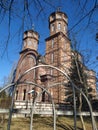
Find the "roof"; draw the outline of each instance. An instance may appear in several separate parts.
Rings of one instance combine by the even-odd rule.
[[[56,12],[52,12],[49,17],[52,15],[53,15],[57,13],[62,13],[63,14],[68,18],[67,14],[61,11],[54,11]]]

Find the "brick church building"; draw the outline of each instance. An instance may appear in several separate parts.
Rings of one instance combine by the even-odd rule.
[[[58,11],[50,14],[49,19],[49,27],[50,33],[49,37],[45,39],[46,45],[46,49],[45,54],[46,55],[42,56],[38,53],[39,35],[35,30],[28,30],[24,32],[23,43],[22,51],[20,52],[20,56],[16,70],[15,82],[16,81],[17,81],[21,75],[23,75],[22,77],[19,81],[16,88],[15,100],[16,106],[22,106],[22,103],[26,101],[31,101],[35,99],[38,94],[42,92],[41,97],[40,95],[37,101],[38,102],[51,102],[51,98],[50,97],[45,91],[43,92],[42,93],[43,89],[37,86],[40,86],[46,89],[52,97],[55,103],[65,103],[69,102],[67,100],[69,96],[73,94],[69,93],[67,92],[71,90],[71,85],[69,81],[63,74],[56,70],[50,67],[41,67],[34,69],[30,71],[24,75],[23,74],[24,72],[32,67],[44,64],[54,66],[58,68],[64,72],[74,81],[76,78],[74,77],[77,72],[79,76],[79,70],[74,69],[73,61],[73,57],[77,57],[78,61],[79,64],[77,68],[81,67],[86,76],[87,91],[88,89],[92,89],[90,90],[89,95],[91,96],[92,100],[96,97],[96,83],[95,72],[91,70],[89,70],[83,65],[82,61],[82,57],[79,53],[72,50],[71,46],[71,42],[69,38],[67,33],[68,19],[67,15],[64,12]],[[77,87],[83,86],[83,83],[82,85],[77,81],[73,82],[77,85]],[[72,73],[73,69],[76,72]],[[33,93],[28,93],[32,90]],[[79,78],[76,79],[79,80]]]

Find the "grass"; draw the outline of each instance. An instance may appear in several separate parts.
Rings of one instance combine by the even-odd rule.
[[[35,117],[34,120],[33,126],[33,130],[53,130],[53,118],[51,117]],[[61,117],[57,117],[56,128],[56,130],[74,130],[74,122],[72,117],[65,117],[59,116]],[[29,130],[30,128],[30,118],[13,118],[11,124],[11,129],[9,130]],[[7,130],[7,126],[8,120],[6,119],[5,118],[4,123],[3,121],[0,125],[0,130]],[[85,123],[87,130],[92,130],[91,122],[89,118],[86,118],[85,121]],[[79,118],[77,118],[77,130],[82,130],[82,128],[81,123]],[[97,124],[98,126],[98,123]]]

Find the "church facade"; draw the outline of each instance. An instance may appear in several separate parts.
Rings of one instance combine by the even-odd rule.
[[[19,80],[19,81],[16,88],[15,99],[16,106],[19,106],[19,102],[21,107],[22,107],[22,102],[29,101],[34,101],[38,94],[42,93],[39,97],[37,101],[38,102],[47,102],[45,103],[51,102],[50,96],[48,95],[50,94],[53,99],[54,102],[58,104],[62,103],[66,103],[71,102],[67,100],[72,96],[72,92],[71,91],[72,87],[70,82],[68,78],[66,78],[63,74],[56,70],[50,67],[39,67],[30,71],[25,74],[24,73],[31,68],[35,66],[42,65],[51,65],[56,67],[63,71],[77,86],[78,87],[83,87],[83,85],[82,81],[83,77],[79,73],[79,67],[85,73],[86,77],[86,88],[87,92],[90,88],[91,90],[89,94],[93,100],[96,96],[96,80],[94,71],[90,70],[87,69],[82,63],[82,57],[78,52],[72,51],[71,44],[71,42],[68,36],[68,28],[67,30],[68,24],[68,18],[67,16],[64,12],[58,11],[50,14],[49,19],[49,27],[50,33],[49,37],[45,39],[46,45],[46,51],[44,56],[41,56],[38,52],[39,36],[38,32],[37,32],[33,30],[29,30],[24,32],[23,43],[23,47],[21,53],[20,51],[20,56],[17,67],[16,72],[15,81]],[[72,59],[78,59],[78,66],[76,66],[77,64],[76,60]],[[49,94],[47,92],[42,89],[42,88],[46,89],[49,93]],[[73,62],[74,61],[74,63],[76,67],[74,67]],[[30,93],[31,89],[33,93]],[[81,83],[78,82],[80,79]]]

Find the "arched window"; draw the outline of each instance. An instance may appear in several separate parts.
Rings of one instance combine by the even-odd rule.
[[[23,100],[27,99],[26,98],[26,89],[24,89],[23,92]]]
[[[50,69],[50,75],[53,75],[53,69]]]
[[[67,34],[67,26],[65,24],[64,28],[64,30]]]
[[[16,92],[16,101],[18,98],[18,89]]]
[[[45,102],[45,92],[43,92],[42,95],[42,102]]]
[[[61,30],[61,23],[58,23],[58,30]]]
[[[54,54],[52,52],[51,57],[51,63],[55,62],[54,61]]]
[[[31,67],[35,66],[36,62],[35,57],[32,55],[28,55],[28,65],[29,63],[28,69],[33,68]],[[31,72],[33,72],[33,79],[35,79],[35,69]]]
[[[51,46],[53,49],[54,45],[54,39],[52,39],[52,43]]]
[[[55,27],[54,28],[54,24],[50,25],[52,26],[52,31],[54,31]]]

